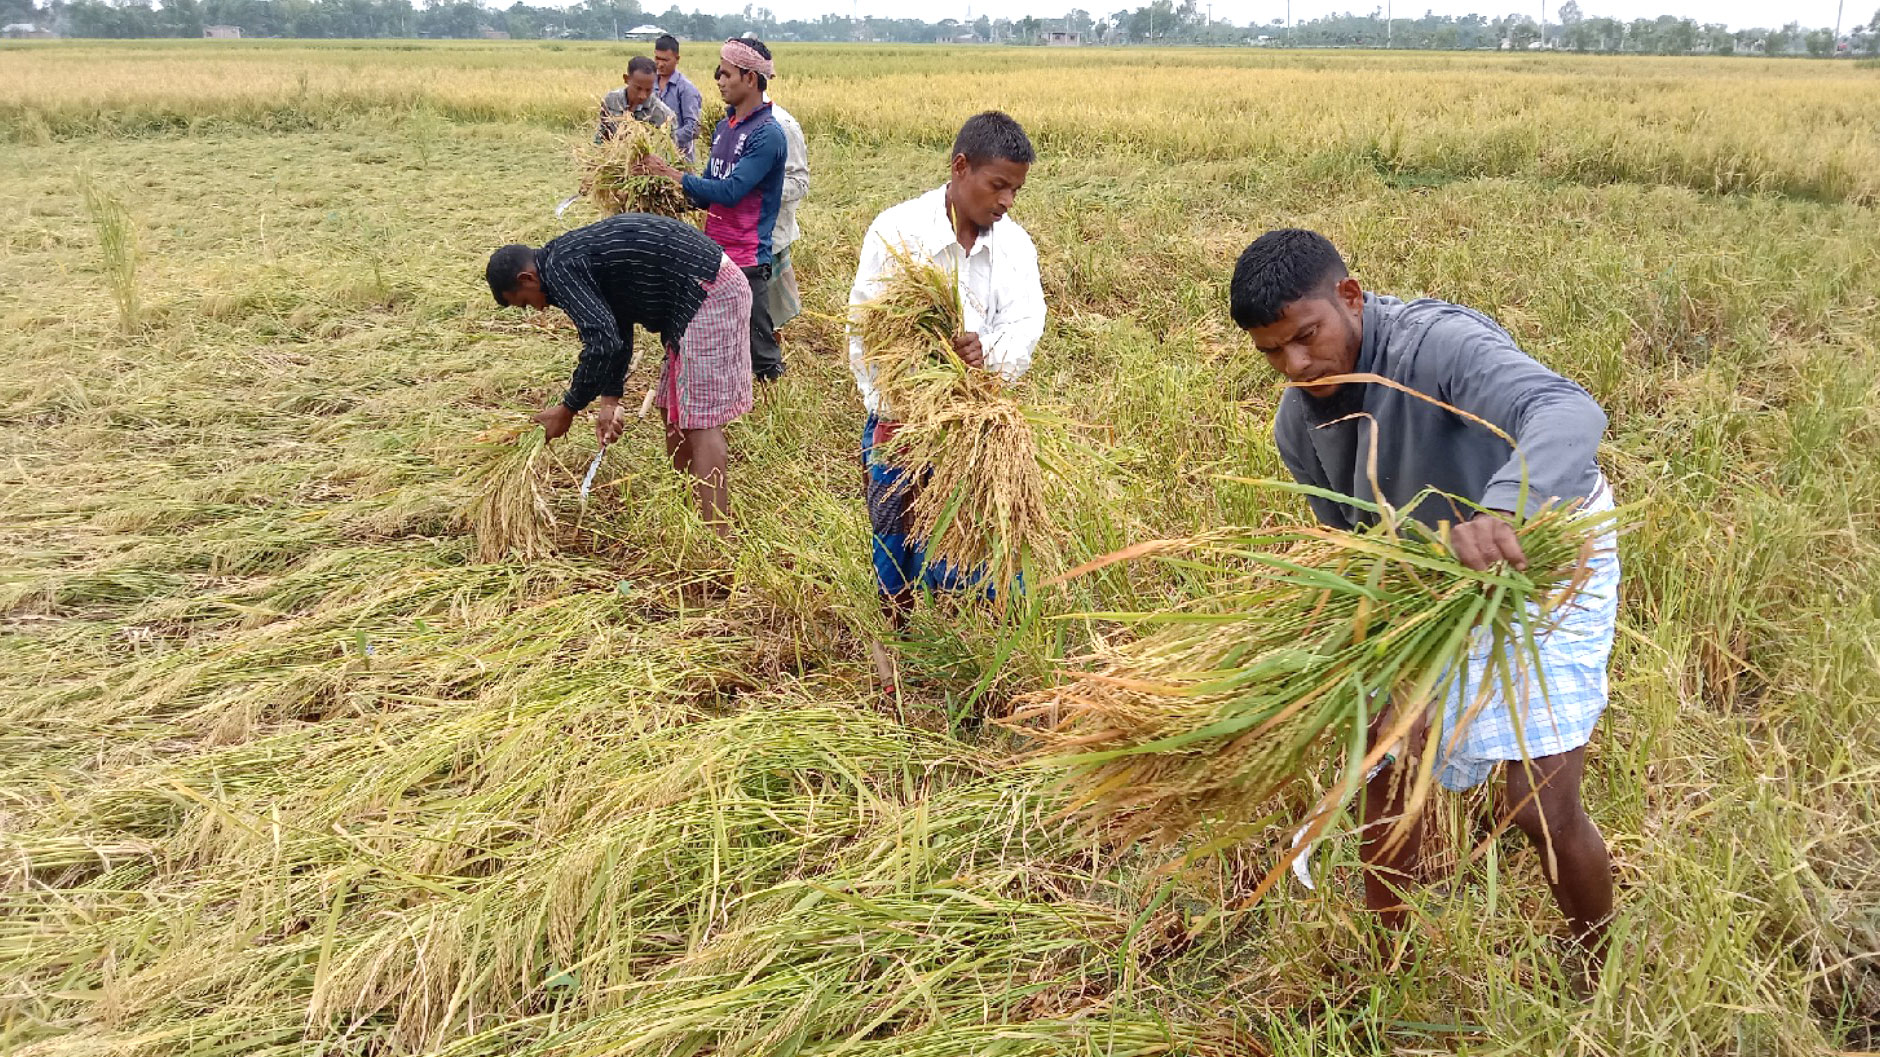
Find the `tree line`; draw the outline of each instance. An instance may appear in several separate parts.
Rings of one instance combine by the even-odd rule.
[[[1154,0],[1146,6],[1095,15],[1079,8],[1051,18],[944,20],[858,18],[831,13],[815,19],[777,20],[768,8],[747,6],[738,14],[685,13],[676,5],[658,14],[633,0],[584,0],[566,9],[516,2],[505,8],[476,0],[230,0],[49,0],[0,0],[0,24],[28,23],[75,37],[202,37],[207,26],[236,26],[248,37],[335,38],[469,38],[497,35],[528,39],[608,40],[649,21],[683,38],[710,41],[750,31],[772,41],[972,42],[1034,44],[1069,36],[1088,44],[1189,44],[1454,50],[1547,48],[1583,52],[1667,54],[1880,55],[1880,11],[1839,38],[1826,27],[1806,28],[1794,21],[1779,27],[1738,29],[1671,16],[1625,20],[1583,14],[1578,0],[1562,3],[1557,21],[1542,27],[1529,14],[1387,18],[1381,7],[1367,14],[1332,14],[1287,25],[1283,19],[1243,25],[1213,20],[1197,0]]]

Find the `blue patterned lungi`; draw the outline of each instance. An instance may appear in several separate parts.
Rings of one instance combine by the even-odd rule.
[[[914,492],[897,486],[908,471],[893,465],[875,451],[877,442],[888,438],[877,433],[889,423],[882,423],[874,413],[868,415],[861,435],[861,457],[868,474],[866,501],[873,539],[872,562],[881,595],[896,595],[913,588],[939,592],[955,592],[980,588],[988,599],[992,594],[990,586],[982,587],[983,571],[970,575],[960,573],[944,562],[928,563],[925,552],[925,541],[911,539],[906,530],[906,517]]]
[[[1614,640],[1619,598],[1620,563],[1615,536],[1609,533],[1596,541],[1589,579],[1564,613],[1556,614],[1557,623],[1536,640],[1542,670],[1536,680],[1531,657],[1527,666],[1525,687],[1517,686],[1520,708],[1511,708],[1499,688],[1494,688],[1463,731],[1459,743],[1451,745],[1459,717],[1475,703],[1488,646],[1488,633],[1478,628],[1465,683],[1452,688],[1446,702],[1441,745],[1438,756],[1439,782],[1451,791],[1472,788],[1489,778],[1498,763],[1566,753],[1587,743],[1608,702],[1608,664]],[[1603,478],[1583,508],[1591,514],[1613,509],[1613,492]]]

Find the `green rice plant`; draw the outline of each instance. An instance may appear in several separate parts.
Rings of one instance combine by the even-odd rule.
[[[1476,697],[1461,704],[1457,727],[1465,726],[1498,692],[1510,698],[1540,666],[1536,640],[1576,597],[1597,539],[1612,528],[1615,518],[1552,505],[1516,526],[1530,568],[1471,570],[1453,555],[1445,536],[1383,504],[1331,495],[1380,519],[1375,531],[1347,532],[1310,526],[1218,531],[1198,538],[1145,543],[1092,563],[1086,569],[1149,554],[1176,554],[1216,579],[1215,593],[1175,610],[1111,615],[1151,630],[1144,637],[1099,651],[1093,669],[1070,673],[1059,686],[1027,694],[1006,722],[1041,739],[1034,755],[1070,771],[1072,808],[1128,841],[1149,834],[1171,841],[1205,823],[1221,823],[1221,834],[1189,854],[1212,850],[1286,818],[1272,798],[1311,772],[1327,753],[1346,757],[1346,779],[1321,794],[1307,814],[1315,838],[1358,790],[1364,773],[1406,742],[1421,721],[1441,730],[1446,700],[1463,685],[1466,657],[1486,646]],[[1403,818],[1414,822],[1433,788],[1442,738],[1429,737],[1413,772]],[[1253,892],[1254,900],[1284,874],[1289,853]],[[1366,741],[1380,715],[1388,717],[1373,744]],[[1462,510],[1476,504],[1444,495]]]
[[[88,171],[81,170],[77,178],[86,211],[92,221],[99,241],[101,264],[117,308],[121,328],[127,334],[136,332],[140,321],[137,272],[138,266],[138,248],[134,223],[120,199],[100,186]]]

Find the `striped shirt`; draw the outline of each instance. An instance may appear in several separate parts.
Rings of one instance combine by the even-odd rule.
[[[563,310],[576,325],[583,347],[562,403],[571,410],[579,411],[599,396],[620,397],[632,358],[632,325],[637,325],[660,336],[663,345],[678,347],[687,326],[708,294],[702,284],[716,279],[723,261],[723,250],[699,230],[680,221],[648,214],[624,213],[569,232],[552,240],[536,252],[537,272],[548,303]]]

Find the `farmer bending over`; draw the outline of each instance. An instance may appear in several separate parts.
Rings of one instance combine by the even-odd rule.
[[[663,176],[679,184],[693,204],[708,209],[704,230],[741,269],[754,295],[749,326],[751,366],[757,381],[774,381],[784,374],[784,364],[769,314],[767,290],[773,267],[772,240],[783,192],[787,154],[786,135],[773,119],[771,104],[763,96],[775,68],[766,45],[755,39],[732,38],[723,44],[715,79],[728,111],[716,126],[705,174],[682,173],[661,158],[647,156],[635,164],[638,172]]]
[[[1002,112],[988,111],[966,120],[952,147],[949,180],[945,185],[880,213],[865,235],[850,299],[851,309],[876,297],[898,268],[894,253],[937,263],[957,277],[964,314],[965,331],[953,336],[953,347],[968,367],[998,372],[1009,383],[1024,375],[1044,328],[1046,311],[1035,246],[1023,228],[1007,215],[1036,155],[1020,124]],[[890,465],[878,450],[899,428],[874,379],[857,326],[849,327],[849,357],[867,415],[860,443],[873,541],[873,564],[884,611],[895,630],[904,626],[916,589],[955,590],[970,586],[970,577],[926,561],[924,541],[909,538],[906,522],[914,490],[896,487],[907,468]],[[879,676],[892,689],[893,665],[879,644],[873,648]]]
[[[673,112],[657,96],[654,90],[656,67],[654,60],[645,56],[633,56],[629,61],[622,88],[612,90],[603,97],[599,125],[593,142],[599,143],[615,137],[620,119],[628,115],[640,122],[672,131],[675,119]]]
[[[727,449],[722,427],[753,407],[747,332],[751,292],[739,270],[708,237],[684,222],[647,214],[625,213],[570,232],[537,249],[518,244],[505,245],[490,257],[485,276],[498,303],[510,307],[561,308],[576,325],[583,346],[564,397],[535,416],[551,440],[566,434],[576,413],[598,399],[594,432],[603,447],[620,436],[626,420],[620,401],[632,357],[632,325],[657,333],[666,353],[654,403],[664,413],[666,445],[674,469],[692,474],[700,514],[722,537],[729,532]]]
[[[1280,402],[1274,433],[1283,462],[1298,482],[1362,499],[1386,501],[1432,527],[1448,523],[1449,543],[1460,562],[1483,571],[1503,561],[1520,571],[1527,563],[1510,522],[1551,500],[1571,502],[1590,512],[1612,509],[1613,494],[1594,458],[1607,416],[1583,389],[1525,355],[1506,331],[1481,312],[1430,298],[1407,302],[1362,290],[1329,240],[1311,231],[1291,229],[1265,233],[1241,254],[1231,285],[1231,315],[1274,369],[1296,384],[1361,372],[1385,377],[1494,424],[1515,440],[1526,460],[1526,510],[1517,511],[1524,467],[1504,439],[1464,417],[1383,385],[1332,381],[1286,390]],[[1450,692],[1437,759],[1440,784],[1454,791],[1478,786],[1506,761],[1504,799],[1514,824],[1539,846],[1551,890],[1596,976],[1614,896],[1608,850],[1580,799],[1586,745],[1607,703],[1607,670],[1618,604],[1619,559],[1612,540],[1600,539],[1583,591],[1557,627],[1539,640],[1540,672],[1508,702],[1497,687],[1454,745],[1451,735],[1460,711],[1478,700],[1481,658],[1472,661],[1468,687]],[[1367,784],[1363,812],[1366,904],[1393,930],[1404,924],[1401,893],[1417,870],[1422,832],[1421,820],[1387,853],[1384,830],[1404,812],[1404,788],[1394,763]],[[1375,518],[1351,506],[1315,496],[1309,500],[1319,522],[1351,530]],[[1432,497],[1406,510],[1417,493],[1431,487],[1481,504],[1486,514]],[[1377,496],[1367,466],[1375,434]]]

